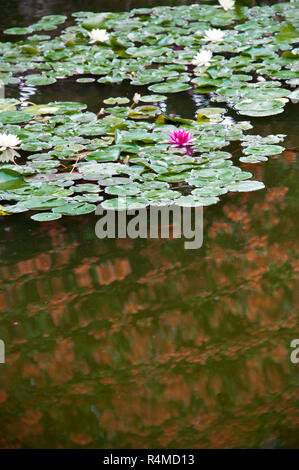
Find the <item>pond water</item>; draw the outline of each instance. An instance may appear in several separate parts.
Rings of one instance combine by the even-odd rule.
[[[99,240],[95,234],[96,216],[64,217],[60,220],[40,224],[21,214],[1,218],[0,261],[0,338],[5,342],[6,364],[0,364],[0,447],[28,448],[206,448],[299,447],[298,430],[298,365],[290,362],[291,340],[299,338],[298,319],[298,143],[298,106],[289,103],[282,114],[273,117],[250,119],[254,132],[264,136],[277,133],[286,135],[284,153],[254,166],[241,166],[267,185],[264,191],[225,195],[218,204],[204,209],[204,243],[199,250],[185,250],[182,239],[137,239]],[[85,102],[91,111],[97,111],[102,100],[110,96],[132,96],[137,89],[126,85],[78,84],[71,80],[29,91],[31,100],[38,104],[53,100],[69,100]],[[1,0],[1,28],[30,24],[44,14],[68,14],[82,9],[82,3],[75,0],[66,3],[55,1],[40,2]],[[89,11],[119,11],[133,8],[194,3],[185,1],[103,1],[88,1]],[[172,95],[167,101],[167,113],[193,119],[198,99],[207,100],[188,92]],[[8,97],[17,97],[28,92],[9,85],[6,91]],[[240,120],[240,116],[229,108],[230,119]]]

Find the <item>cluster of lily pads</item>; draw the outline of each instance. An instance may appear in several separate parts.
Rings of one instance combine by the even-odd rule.
[[[93,212],[100,201],[105,209],[137,209],[153,205],[205,206],[216,203],[221,195],[231,191],[250,191],[263,188],[263,183],[250,180],[252,174],[233,165],[230,152],[221,150],[233,141],[241,141],[244,147],[242,160],[251,163],[267,160],[267,156],[279,153],[285,149],[277,144],[284,139],[283,135],[263,137],[243,134],[252,127],[248,121],[223,123],[223,114],[227,111],[222,108],[211,108],[201,109],[196,120],[169,117],[162,114],[159,107],[153,104],[139,104],[139,100],[147,101],[148,96],[137,96],[131,104],[124,98],[109,98],[98,115],[86,110],[86,104],[75,102],[52,102],[45,105],[32,104],[22,109],[16,100],[7,98],[0,101],[0,135],[14,135],[21,142],[19,150],[27,154],[13,162],[0,164],[0,196],[3,212],[12,214],[30,210],[45,211],[31,216],[36,220],[54,220],[64,215],[78,215]],[[187,144],[178,145],[169,136],[177,135],[180,128]]]
[[[119,83],[128,79],[132,85],[146,85],[155,93],[173,93],[193,88],[201,93],[213,93],[213,100],[228,102],[241,114],[252,116],[265,116],[280,113],[288,99],[298,99],[298,90],[291,91],[299,82],[299,54],[298,41],[299,11],[297,2],[250,8],[246,7],[234,7],[234,1],[222,0],[223,8],[212,5],[197,4],[189,6],[144,8],[120,13],[105,13],[77,12],[72,15],[77,24],[62,29],[59,35],[51,36],[40,32],[53,30],[67,19],[63,14],[46,16],[31,26],[10,28],[4,32],[10,35],[25,35],[27,39],[0,43],[0,79],[5,83],[17,83],[22,77],[27,85],[49,85],[60,79],[76,75],[79,82]]]
[[[28,210],[45,211],[31,216],[36,220],[49,220],[60,218],[63,214],[76,215],[93,212],[99,202],[107,209],[136,209],[152,205],[177,204],[183,206],[204,206],[216,203],[221,195],[231,191],[250,191],[264,187],[263,183],[250,180],[252,174],[233,165],[230,153],[224,149],[233,141],[240,141],[244,151],[239,161],[250,164],[267,160],[268,156],[283,152],[282,135],[262,137],[243,133],[252,127],[247,121],[237,123],[224,119],[225,109],[216,107],[199,109],[195,120],[170,117],[162,113],[159,104],[167,99],[167,94],[193,89],[195,93],[208,93],[212,101],[229,103],[240,114],[258,117],[281,113],[289,99],[298,99],[298,89],[292,90],[299,82],[298,40],[299,2],[285,3],[253,8],[235,6],[233,0],[219,0],[219,6],[198,4],[189,6],[144,8],[121,13],[76,12],[72,15],[76,24],[63,28],[66,17],[62,15],[48,15],[31,26],[6,29],[5,33],[13,36],[13,42],[0,42],[0,81],[5,84],[49,85],[58,80],[75,76],[77,82],[120,83],[126,79],[134,86],[148,85],[151,94],[143,96],[136,93],[131,103],[127,97],[111,98],[104,101],[105,107],[97,114],[87,111],[85,103],[53,101],[45,105],[26,103],[10,98],[0,100],[0,195],[3,213],[20,213]],[[40,34],[59,27],[59,34]],[[15,40],[20,35],[26,35],[25,39]],[[184,144],[182,137],[189,136]]]

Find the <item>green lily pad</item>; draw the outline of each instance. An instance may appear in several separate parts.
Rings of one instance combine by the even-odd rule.
[[[50,221],[59,219],[63,216],[60,214],[56,214],[52,212],[45,212],[43,213],[35,214],[30,217],[32,219],[36,221],[41,221],[39,222],[46,221]]]
[[[244,100],[235,105],[240,114],[244,114],[249,116],[258,117],[262,117],[274,115],[283,112],[284,103],[278,100],[271,100],[267,101],[263,100]]]
[[[246,192],[253,191],[265,188],[265,186],[262,182],[256,181],[240,181],[242,182],[232,184],[228,187],[229,191],[238,192]]]
[[[181,207],[195,207],[208,206],[217,203],[219,200],[219,198],[211,196],[212,197],[196,197],[192,195],[187,195],[189,196],[182,196],[175,201],[176,204]]]
[[[125,196],[133,196],[139,193],[140,191],[138,184],[134,183],[130,184],[125,184],[113,186],[107,186],[105,190],[105,193],[110,195]]]
[[[34,30],[30,27],[16,27],[12,28],[9,28],[5,30],[4,31],[5,34],[16,35],[24,35],[29,34]]]
[[[0,169],[0,190],[13,189],[17,188],[23,185],[24,183],[24,177],[19,173],[13,170],[9,169]]]
[[[0,123],[6,124],[15,123],[19,123],[28,121],[33,118],[33,115],[22,111],[2,111],[4,112],[0,112]]]
[[[28,209],[34,210],[49,209],[55,208],[61,206],[65,204],[65,200],[61,198],[61,199],[56,197],[52,195],[53,196],[40,196],[30,197],[22,203]]]
[[[91,78],[85,77],[87,78],[79,78],[75,81],[78,83],[91,83],[95,82],[95,79],[90,77]]]
[[[145,95],[140,98],[140,101],[145,102],[154,102],[165,101],[167,98],[167,96],[161,95],[154,94],[150,95]]]
[[[95,211],[96,207],[95,205],[87,203],[73,202],[72,202],[53,208],[53,212],[56,213],[66,215],[81,215],[90,213]]]
[[[249,146],[244,149],[244,153],[247,154],[260,155],[267,156],[279,154],[285,150],[285,148],[281,146],[277,145],[253,145]]]
[[[149,86],[149,90],[150,90],[156,93],[175,93],[185,91],[191,88],[191,85],[190,85],[186,83],[177,81],[178,82],[167,82]]]
[[[106,210],[120,211],[125,210],[135,210],[142,209],[148,206],[149,202],[146,199],[142,198],[135,198],[131,197],[123,198],[119,197],[121,198],[116,198],[107,200],[101,203],[102,207]]]
[[[119,148],[115,147],[111,147],[103,150],[99,150],[94,152],[92,152],[87,156],[87,160],[94,160],[100,162],[109,162],[118,160],[120,153],[120,152]]]
[[[34,85],[34,86],[38,85],[39,86],[44,85],[48,85],[52,84],[56,82],[56,80],[54,77],[50,77],[41,75],[40,76],[36,76],[32,77],[33,76],[27,76],[26,79],[26,84],[30,85]]]

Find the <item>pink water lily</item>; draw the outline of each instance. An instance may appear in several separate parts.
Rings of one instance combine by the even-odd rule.
[[[171,140],[168,141],[168,143],[174,144],[180,147],[187,145],[191,143],[193,139],[193,134],[190,132],[183,129],[178,129],[168,134]]]

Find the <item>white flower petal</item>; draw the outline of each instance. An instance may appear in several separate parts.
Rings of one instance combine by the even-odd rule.
[[[91,40],[90,43],[92,44],[96,42],[104,42],[108,40],[109,39],[109,35],[108,35],[106,30],[102,29],[94,29],[88,33]]]
[[[235,0],[218,0],[221,7],[226,11],[233,9],[235,5]]]
[[[138,104],[139,100],[140,102],[141,95],[139,93],[135,93],[133,97],[133,102],[136,104]]]
[[[220,41],[224,38],[225,34],[226,33],[219,29],[208,29],[210,30],[206,30],[205,33],[204,39],[207,41],[216,42]]]
[[[192,62],[193,65],[198,66],[209,66],[212,59],[212,52],[209,50],[203,50],[195,56]]]
[[[21,141],[16,135],[4,133],[2,134],[0,134],[0,143],[1,151],[3,151],[7,149],[16,148],[21,144]]]

